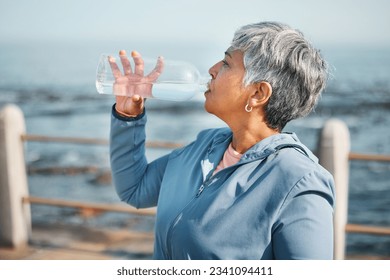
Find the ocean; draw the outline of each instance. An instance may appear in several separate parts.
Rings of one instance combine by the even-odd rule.
[[[82,137],[108,139],[111,107],[114,102],[114,96],[97,94],[95,87],[95,73],[100,53],[111,53],[128,46],[139,51],[146,56],[155,57],[162,55],[168,59],[184,60],[194,64],[203,74],[207,74],[207,68],[222,58],[226,47],[203,44],[175,44],[152,42],[96,42],[83,44],[75,42],[59,43],[33,43],[1,42],[0,47],[0,106],[11,103],[20,107],[25,115],[27,133],[51,136]],[[332,67],[332,77],[315,111],[305,118],[292,121],[284,130],[296,132],[301,141],[315,152],[319,133],[325,121],[331,118],[338,118],[346,123],[350,131],[352,152],[390,155],[390,50],[377,48],[341,47],[328,47],[321,51]],[[30,195],[93,202],[120,203],[110,180],[102,179],[109,169],[108,146],[29,142],[25,145],[26,163],[30,171],[28,178]],[[350,161],[350,179],[348,223],[390,227],[390,166],[389,162]],[[193,140],[200,131],[207,128],[225,126],[223,122],[204,111],[202,95],[193,100],[182,102],[147,100],[148,115],[147,139],[151,141],[172,141],[186,144]],[[144,230],[153,230],[153,218],[137,218],[127,214],[107,213],[88,219],[72,209],[32,205],[32,223],[53,223],[64,222],[99,227]],[[376,255],[390,257],[390,236],[380,236],[356,234],[347,234],[347,255]],[[93,166],[96,172],[66,174],[51,170],[52,166],[65,167]],[[147,153],[148,159],[152,160],[170,151],[163,149],[149,149]]]

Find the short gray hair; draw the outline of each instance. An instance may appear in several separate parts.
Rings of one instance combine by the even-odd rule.
[[[244,57],[245,74],[243,82],[245,86],[254,83],[264,81],[268,82],[272,87],[272,94],[266,108],[266,118],[268,126],[281,131],[290,120],[305,116],[313,110],[322,91],[325,87],[328,77],[328,67],[326,62],[321,56],[319,51],[313,48],[300,31],[291,28],[287,25],[275,22],[262,22],[258,23],[246,25],[237,30],[232,41],[232,49],[243,51]]]

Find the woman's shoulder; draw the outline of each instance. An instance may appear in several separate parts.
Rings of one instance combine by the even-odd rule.
[[[315,193],[324,197],[328,197],[328,201],[333,201],[334,193],[334,183],[333,176],[323,167],[300,149],[294,147],[280,150],[275,159],[283,176],[285,181],[289,181],[291,185],[286,186],[290,197],[295,197],[301,194],[311,194]]]

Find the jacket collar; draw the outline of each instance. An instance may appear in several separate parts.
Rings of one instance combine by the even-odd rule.
[[[254,160],[263,158],[267,157],[271,154],[283,148],[290,147],[300,149],[302,153],[303,153],[313,161],[318,162],[317,158],[299,139],[295,133],[287,132],[281,132],[283,133],[276,134],[266,138],[252,146],[249,150],[245,152],[241,160]],[[215,152],[215,155],[220,156],[224,153],[232,139],[232,133],[229,128],[225,128],[220,130],[214,138],[212,145],[211,145],[208,153]]]
[[[212,171],[216,168],[222,158],[224,153],[228,147],[231,141],[232,137],[232,131],[228,128],[224,128],[217,130],[217,135],[215,135],[209,148],[204,158],[201,162],[201,165],[203,177],[203,181],[207,180],[212,175]]]
[[[266,138],[252,146],[243,156],[240,161],[247,161],[265,158],[279,150],[285,148],[293,148],[297,149],[305,155],[314,162],[318,162],[317,158],[298,138],[295,133],[285,132],[281,132],[283,133],[276,134]]]
[[[299,140],[295,133],[285,132],[273,135],[264,139],[253,146],[243,155],[238,164],[242,163],[263,159],[283,148],[294,148],[306,155],[310,159],[315,162],[318,162],[317,157],[303,144]],[[203,179],[205,180],[211,176],[211,172],[216,168],[220,161],[232,138],[232,133],[229,128],[225,128],[218,131],[213,140],[204,159],[201,163],[202,167]]]

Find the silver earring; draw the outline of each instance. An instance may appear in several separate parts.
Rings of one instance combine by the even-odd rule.
[[[246,104],[245,109],[246,112],[250,113],[251,112],[253,108],[251,106],[249,109],[249,104]]]

